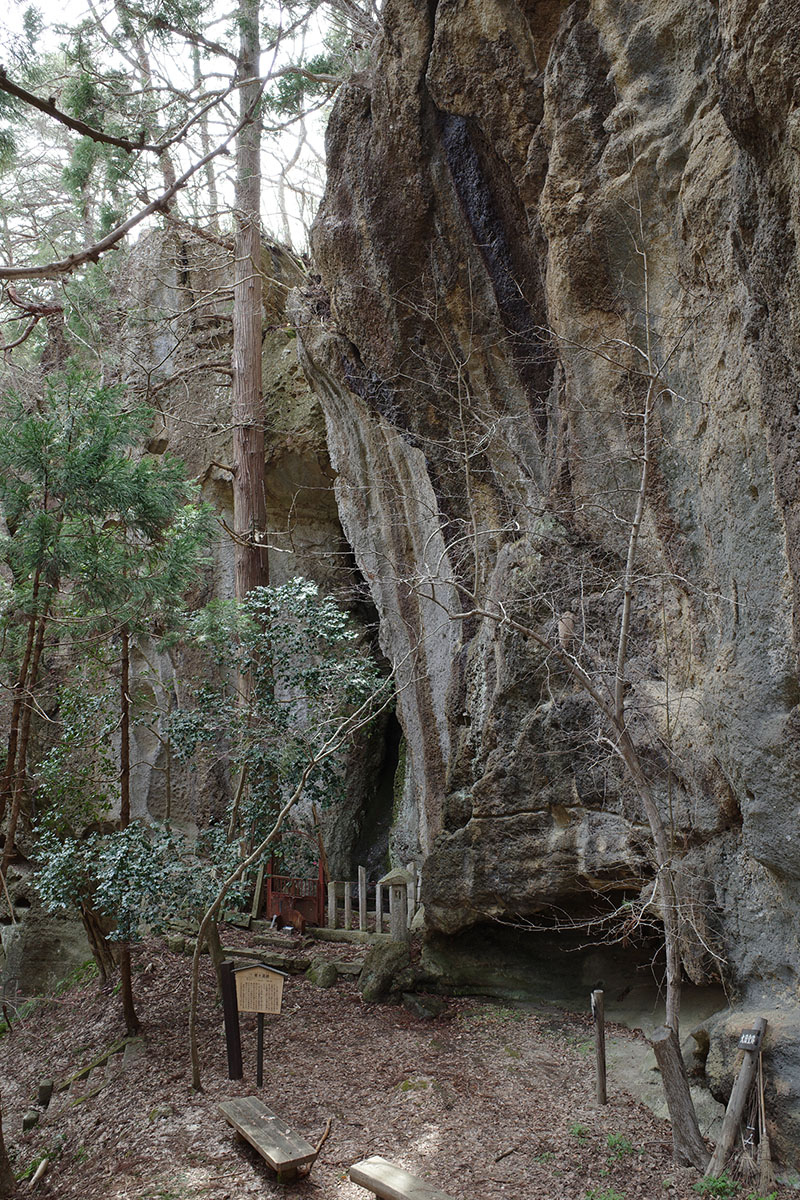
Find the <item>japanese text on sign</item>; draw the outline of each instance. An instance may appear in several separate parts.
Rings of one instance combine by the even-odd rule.
[[[237,971],[235,976],[237,1007],[240,1012],[279,1014],[281,1010],[283,983],[283,975],[264,967],[254,967]]]

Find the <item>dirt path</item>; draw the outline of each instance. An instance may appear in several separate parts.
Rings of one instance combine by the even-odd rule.
[[[693,1200],[696,1173],[671,1164],[669,1128],[610,1082],[610,1103],[602,1109],[594,1103],[592,1032],[588,1019],[523,1011],[494,1002],[471,999],[449,1000],[442,1015],[425,1022],[398,1006],[363,1004],[354,983],[345,981],[323,991],[296,974],[286,980],[282,1016],[268,1019],[263,1101],[313,1144],[331,1119],[330,1133],[308,1178],[282,1187],[253,1151],[238,1144],[216,1108],[219,1100],[255,1093],[255,1018],[242,1019],[244,1081],[227,1080],[222,1018],[207,960],[200,1029],[205,1092],[192,1094],[186,1057],[189,960],[155,940],[135,949],[135,989],[144,1042],[109,1058],[109,1064],[55,1097],[35,1128],[21,1135],[21,1122],[43,1076],[62,1081],[104,1053],[122,1036],[118,999],[92,982],[46,1002],[0,1042],[0,1070],[5,1126],[16,1171],[29,1170],[44,1153],[53,1160],[43,1180],[25,1194],[53,1200],[242,1200],[275,1196],[313,1200],[369,1200],[368,1193],[348,1181],[347,1168],[358,1159],[377,1152],[434,1182],[457,1200],[657,1200]],[[327,946],[314,952],[352,957],[352,949]],[[619,1028],[615,1036],[633,1039],[637,1036]]]

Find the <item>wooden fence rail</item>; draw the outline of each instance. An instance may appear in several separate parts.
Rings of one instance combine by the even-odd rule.
[[[368,884],[366,869],[359,866],[357,881],[329,881],[327,887],[327,927],[332,929],[341,928],[346,930],[357,929],[364,931],[372,929],[376,932],[388,931],[388,918],[391,912],[392,889],[384,888],[380,883]],[[419,906],[419,873],[414,863],[409,863],[406,869],[411,878],[407,885],[407,922],[410,927]],[[389,894],[387,908],[387,890]],[[354,912],[354,898],[356,903]]]

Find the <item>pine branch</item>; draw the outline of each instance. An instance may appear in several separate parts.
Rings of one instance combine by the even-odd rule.
[[[138,141],[117,137],[94,128],[82,121],[72,117],[56,106],[54,98],[42,99],[8,79],[4,68],[0,66],[0,90],[55,119],[74,131],[97,142],[118,147],[129,153],[144,150],[159,154],[163,151],[163,146],[146,144],[143,132]]]

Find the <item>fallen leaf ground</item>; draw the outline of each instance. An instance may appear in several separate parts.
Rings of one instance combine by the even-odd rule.
[[[22,1182],[19,1193],[51,1200],[232,1200],[283,1196],[288,1200],[369,1200],[369,1194],[348,1180],[349,1165],[377,1153],[422,1176],[458,1200],[696,1200],[697,1173],[671,1163],[669,1127],[609,1081],[609,1104],[595,1103],[591,1022],[565,1013],[533,1012],[483,999],[449,999],[441,1016],[424,1021],[395,1005],[364,1005],[353,981],[323,991],[296,974],[286,980],[282,1016],[268,1018],[263,1102],[314,1145],[331,1125],[310,1175],[283,1186],[255,1153],[237,1140],[216,1107],[224,1099],[255,1094],[255,1018],[242,1018],[244,1081],[228,1080],[222,1019],[208,959],[204,960],[200,1031],[205,1091],[191,1092],[187,1049],[189,959],[154,939],[134,949],[135,990],[143,1031],[142,1052],[113,1055],[108,1068],[56,1095],[34,1129],[21,1134],[22,1114],[32,1106],[41,1078],[63,1081],[102,1054],[124,1035],[118,997],[92,981],[44,1002],[0,1042],[0,1089],[6,1138],[16,1171],[27,1173],[44,1154],[50,1158],[49,1170],[33,1188]],[[326,945],[313,953],[353,958],[353,947]]]

